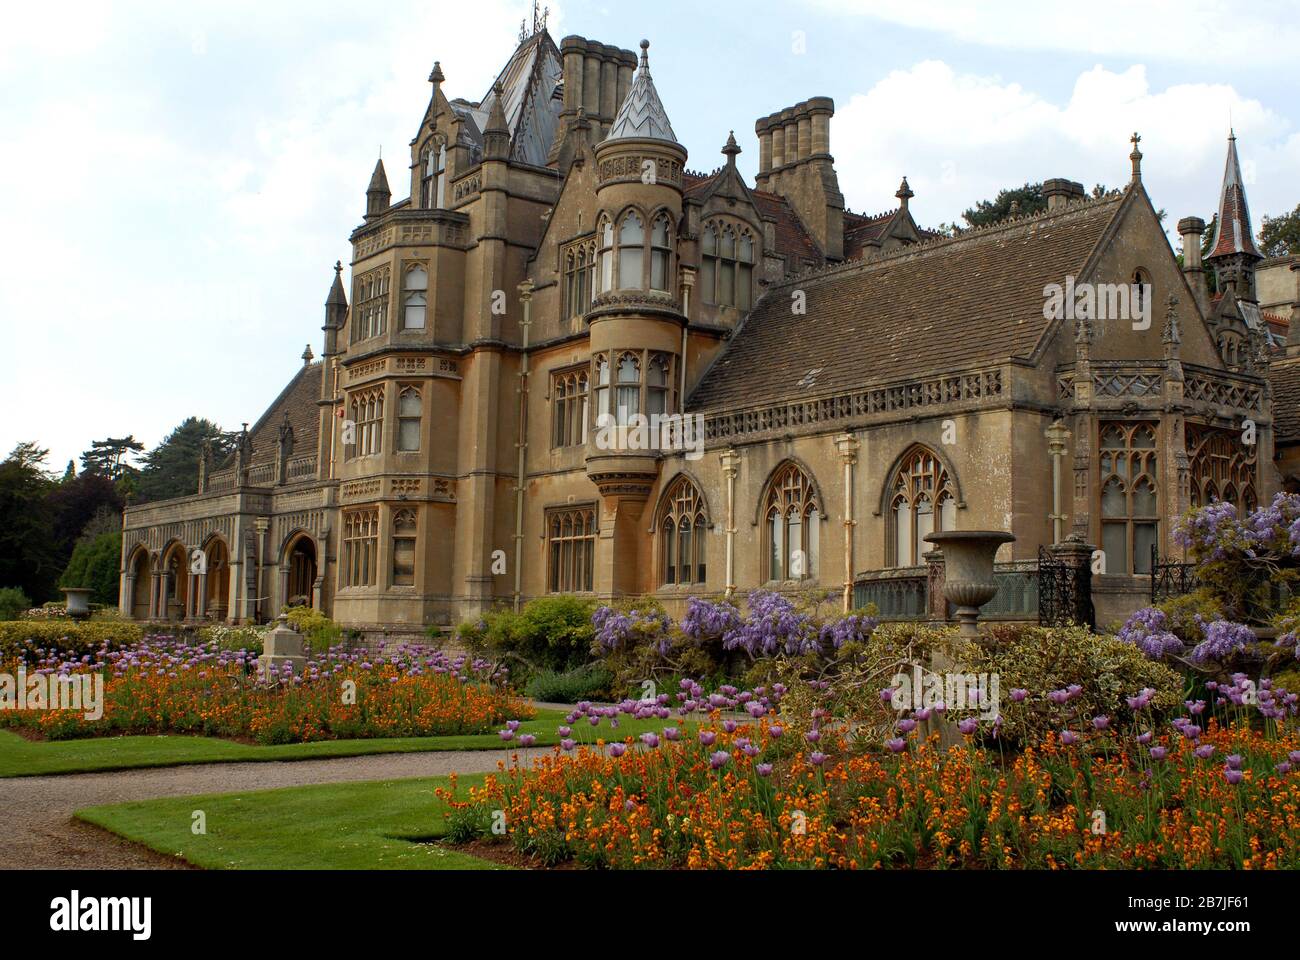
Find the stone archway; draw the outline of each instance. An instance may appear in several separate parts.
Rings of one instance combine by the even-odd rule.
[[[206,550],[207,559],[206,574],[204,578],[204,614],[207,619],[219,621],[227,619],[229,612],[230,572],[230,560],[229,551],[224,540],[219,537],[213,537]]]
[[[130,617],[137,621],[146,621],[150,619],[151,606],[152,572],[148,551],[142,548],[136,551],[128,568],[132,591],[131,596]]]
[[[190,571],[188,553],[184,544],[177,542],[172,545],[164,555],[161,565],[162,577],[162,600],[160,612],[161,619],[172,621],[180,621],[186,618],[188,612]]]
[[[317,574],[317,553],[314,541],[310,536],[303,534],[294,539],[286,553],[287,576],[284,600],[286,606],[314,606],[314,591]]]

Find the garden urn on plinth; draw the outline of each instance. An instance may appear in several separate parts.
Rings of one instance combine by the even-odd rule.
[[[258,661],[262,668],[264,678],[270,680],[286,673],[285,664],[289,664],[295,676],[301,673],[306,661],[304,653],[304,637],[289,626],[287,615],[281,614],[274,629],[267,634],[264,643],[264,651]]]
[[[89,606],[89,600],[93,590],[86,588],[61,588],[61,592],[65,593],[66,601],[67,615],[75,621],[81,621],[89,619],[91,612]]]
[[[963,531],[935,532],[924,537],[926,541],[932,543],[942,551],[944,563],[944,597],[956,606],[956,616],[959,621],[959,632],[964,638],[979,640],[978,624],[979,608],[996,596],[997,584],[994,575],[994,557],[1001,546],[1016,539],[1011,533],[1003,531]]]

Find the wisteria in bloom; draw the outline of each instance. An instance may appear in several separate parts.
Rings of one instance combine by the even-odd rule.
[[[828,647],[838,650],[849,642],[865,642],[880,622],[877,618],[862,614],[850,614],[843,617],[824,624],[821,629],[820,637],[823,647]]]
[[[698,644],[714,640],[718,640],[741,625],[742,619],[740,612],[733,604],[725,601],[716,602],[696,597],[688,599],[687,611],[680,624],[682,633]]]
[[[798,611],[790,599],[778,593],[766,591],[752,591],[748,597],[749,616],[739,625],[727,632],[723,638],[723,648],[729,650],[742,650],[752,657],[769,656],[782,652],[793,655],[821,652],[820,640],[812,615]]]
[[[1235,505],[1225,501],[1214,501],[1180,519],[1174,529],[1173,538],[1175,543],[1192,551],[1203,560],[1218,560],[1227,558],[1233,550],[1238,548],[1243,538]]]
[[[1192,650],[1190,658],[1194,663],[1203,664],[1209,661],[1222,661],[1238,651],[1243,649],[1255,639],[1253,632],[1245,625],[1221,619],[1206,622],[1198,615],[1196,619],[1203,631],[1205,639]]]
[[[665,656],[672,645],[671,621],[666,614],[652,610],[623,612],[608,606],[601,606],[592,614],[592,623],[596,631],[596,639],[604,649],[611,651],[624,649],[638,642],[650,642],[661,656]]]
[[[1183,642],[1169,630],[1166,614],[1155,607],[1146,607],[1135,612],[1126,622],[1117,634],[1118,639],[1135,645],[1151,660],[1162,660],[1168,655],[1181,653],[1185,648]]]

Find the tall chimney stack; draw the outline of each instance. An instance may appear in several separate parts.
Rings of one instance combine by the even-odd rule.
[[[1208,313],[1209,307],[1208,285],[1202,260],[1202,241],[1206,225],[1202,218],[1192,216],[1181,219],[1178,224],[1178,230],[1182,238],[1183,260],[1183,273],[1203,313]]]

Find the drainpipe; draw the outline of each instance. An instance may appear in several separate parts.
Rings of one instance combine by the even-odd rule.
[[[860,443],[851,435],[846,433],[836,437],[835,442],[843,462],[845,495],[844,502],[844,564],[845,578],[843,586],[843,608],[846,613],[852,609],[853,589],[853,530],[856,525],[853,509],[853,475]]]
[[[339,398],[338,394],[339,362],[337,358],[332,358],[331,363],[332,384],[331,391],[331,406],[330,417],[337,420]],[[339,425],[331,423],[329,455],[329,467],[327,479],[332,480],[335,475],[335,445]]]
[[[529,332],[531,321],[530,307],[534,283],[529,279],[518,285],[518,289],[523,307],[523,317],[520,323],[522,346],[518,389],[519,405],[517,440],[518,465],[517,469],[516,498],[514,581],[513,608],[516,613],[521,609],[522,560],[524,516],[526,455],[527,442],[526,436],[529,364]]]
[[[690,296],[695,280],[695,271],[690,268],[682,268],[683,304],[683,315],[687,319],[682,329],[680,361],[680,383],[678,403],[678,412],[684,412],[687,384],[687,365],[688,329],[690,314]]]
[[[727,599],[731,599],[734,595],[736,588],[734,581],[734,539],[736,531],[735,526],[735,481],[740,460],[738,453],[732,448],[722,454],[720,459],[727,485],[725,542],[726,546],[725,581],[725,594]]]

